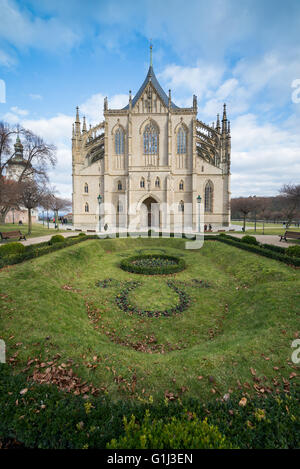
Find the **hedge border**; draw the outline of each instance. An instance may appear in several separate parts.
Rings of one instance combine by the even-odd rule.
[[[98,236],[94,235],[86,235],[84,238],[83,236],[77,237],[77,236],[66,238],[66,241],[62,242],[58,242],[54,244],[50,245],[49,242],[45,242],[33,245],[26,246],[26,250],[24,253],[0,258],[0,269],[10,265],[18,264],[23,262],[29,260],[57,251],[64,248],[69,247],[88,240],[94,239],[98,239]]]
[[[266,257],[285,263],[290,266],[295,267],[300,267],[300,259],[293,257],[285,255],[281,250],[285,249],[271,245],[265,244],[261,244],[257,246],[245,243],[241,239],[226,235],[222,234],[222,235],[210,238],[247,251],[255,253],[260,255]]]
[[[181,271],[185,269],[186,265],[185,261],[181,258],[177,257],[173,255],[159,254],[145,254],[143,255],[138,255],[134,256],[124,259],[120,262],[120,268],[131,273],[141,274],[146,275],[164,275],[176,273]],[[154,267],[138,266],[133,264],[133,261],[138,260],[147,259],[149,258],[154,258],[167,259],[172,260],[177,262],[176,264]]]

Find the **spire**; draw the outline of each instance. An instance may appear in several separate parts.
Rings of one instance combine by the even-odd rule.
[[[226,109],[226,105],[224,102],[223,110],[222,127],[222,133],[226,133],[227,131],[227,120]]]
[[[77,105],[76,109],[76,113],[75,128],[75,135],[80,135],[81,132],[80,127],[81,123],[80,125],[79,111],[79,107]]]
[[[152,60],[152,43],[150,39],[150,67],[154,66],[153,65]]]
[[[86,119],[84,115],[83,120],[83,126],[82,131],[85,132],[87,131],[86,124]]]
[[[193,108],[196,112],[197,110],[197,96],[195,95],[193,95]]]
[[[77,105],[76,110],[76,118],[75,123],[80,123],[79,114],[79,108]]]
[[[220,118],[218,113],[217,115],[216,130],[218,132],[220,132],[221,129],[220,124]]]
[[[171,97],[171,91],[169,88],[168,106],[170,109],[171,106],[171,102],[172,104]]]
[[[108,108],[108,100],[106,96],[104,99],[104,110],[105,112]]]
[[[229,138],[230,136],[230,131],[231,133],[230,126],[230,121],[228,121],[228,126],[227,131]]]
[[[76,137],[75,136],[75,133],[74,122],[72,125],[72,138]]]
[[[133,109],[132,108],[132,93],[130,89],[129,91],[129,110]]]
[[[16,139],[16,143],[14,144],[15,152],[14,159],[23,159],[23,146],[20,139],[19,135],[19,131],[18,131]]]

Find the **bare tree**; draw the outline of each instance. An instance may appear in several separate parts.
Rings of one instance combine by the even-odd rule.
[[[236,214],[241,214],[243,219],[243,230],[245,233],[246,225],[246,219],[248,215],[253,209],[254,205],[253,198],[251,197],[245,198],[247,197],[239,197],[241,198],[232,199],[231,202],[231,210]]]
[[[15,181],[6,179],[4,176],[0,182],[0,223],[5,223],[5,217],[7,213],[7,207],[14,209],[18,209],[19,199],[19,189],[20,191],[19,184]]]
[[[291,185],[287,184],[282,187],[280,191],[281,196],[279,198],[283,214],[286,220],[286,228],[288,228],[292,222],[296,215],[297,215],[300,208],[300,185]]]
[[[53,209],[52,208],[52,202],[51,204],[52,195],[54,194],[52,194],[50,189],[46,188],[40,204],[41,207],[45,210],[46,210],[47,216],[47,226],[49,230],[49,210]]]
[[[58,228],[58,212],[60,211],[69,209],[71,207],[72,203],[69,199],[62,198],[55,195],[55,188],[51,189],[53,190],[49,194],[49,205],[52,210],[53,210],[55,217],[55,227]]]
[[[26,179],[18,183],[20,187],[19,198],[19,204],[27,208],[28,214],[28,234],[31,234],[32,228],[32,210],[38,207],[43,200],[44,192],[44,188],[35,181],[30,179]]]
[[[35,181],[45,183],[48,179],[47,172],[50,167],[54,167],[56,163],[55,146],[45,143],[43,139],[33,133],[30,130],[18,127],[13,127],[6,123],[0,121],[0,219],[4,223],[7,212],[15,205],[15,197],[10,198],[8,197],[11,192],[7,191],[8,186],[5,183],[5,176],[8,166],[12,163],[15,156],[15,143],[16,135],[20,135],[22,139],[23,149],[22,165],[20,165],[21,170],[15,178],[16,183],[20,183],[26,178],[34,179]]]

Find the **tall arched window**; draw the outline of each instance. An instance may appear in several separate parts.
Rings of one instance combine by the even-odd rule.
[[[122,202],[119,201],[117,205],[117,213],[122,213],[123,211],[123,207]]]
[[[160,188],[160,180],[158,176],[155,181],[155,186],[156,188]]]
[[[184,190],[184,183],[182,179],[179,184],[179,190],[182,191]]]
[[[89,205],[87,202],[85,205],[85,212],[88,213],[89,211]]]
[[[87,193],[89,192],[88,184],[86,183],[85,182],[84,188],[84,192]]]
[[[208,181],[205,187],[205,205],[204,203],[205,212],[212,212],[213,210],[213,185],[211,181]]]
[[[180,127],[177,134],[177,153],[180,154],[185,154],[186,152],[186,132],[184,128],[182,127]]]
[[[178,210],[179,208],[179,212],[184,212],[184,202],[181,200],[179,203]]]
[[[120,181],[119,180],[117,186],[119,191],[123,190],[122,189],[122,182]]]
[[[124,152],[124,133],[122,129],[120,128],[118,128],[115,133],[115,153],[118,154],[123,154]]]
[[[142,177],[140,181],[140,187],[143,188],[145,187],[145,179]]]
[[[149,123],[145,128],[143,136],[144,142],[144,154],[157,154],[158,152],[158,131],[156,127],[151,123]]]

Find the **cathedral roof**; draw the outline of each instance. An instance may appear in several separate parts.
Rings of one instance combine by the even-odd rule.
[[[168,97],[167,95],[160,85],[155,75],[152,64],[150,66],[147,75],[142,85],[139,90],[134,97],[132,101],[132,107],[134,107],[137,102],[142,95],[144,91],[148,84],[149,83],[151,83],[154,88],[166,107],[168,107]],[[171,100],[171,107],[175,109],[175,108],[178,109],[178,105],[177,107]],[[128,109],[130,105],[128,105],[123,109]]]

